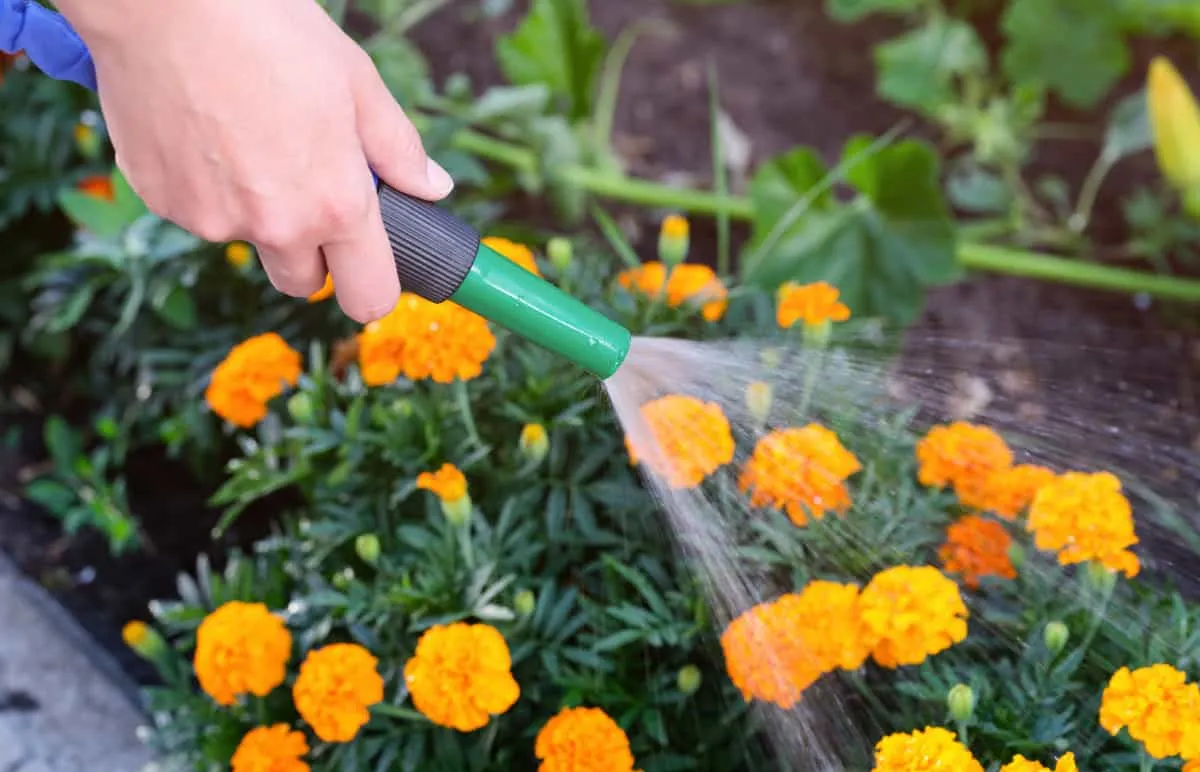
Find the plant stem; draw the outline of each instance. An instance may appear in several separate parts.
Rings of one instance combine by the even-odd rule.
[[[474,419],[466,383],[460,379],[455,379],[455,399],[470,440],[475,447],[481,450],[485,448],[477,429]]]
[[[1200,303],[1200,281],[1153,275],[1138,271],[1110,267],[1013,248],[969,242],[959,244],[958,259],[963,266],[976,270],[1120,292],[1142,292],[1159,298]],[[677,187],[575,165],[561,170],[560,179],[596,196],[649,207],[675,209],[696,215],[725,216],[744,221],[754,220],[754,205],[748,198]],[[536,173],[538,166],[536,154],[527,148],[467,128],[455,134],[452,144],[457,149],[526,173]],[[412,118],[419,129],[428,125],[428,116],[413,114]]]

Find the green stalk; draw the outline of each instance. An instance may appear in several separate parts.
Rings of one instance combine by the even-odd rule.
[[[1119,292],[1143,293],[1163,299],[1200,303],[1200,281],[1145,273],[1006,247],[967,241],[959,244],[958,261],[970,269]],[[655,208],[674,209],[695,215],[724,216],[744,221],[754,220],[754,205],[748,198],[722,195],[706,191],[681,188],[584,167],[563,168],[559,179],[596,196]],[[465,128],[454,136],[452,144],[457,149],[526,173],[535,173],[539,167],[535,153],[527,148]],[[428,125],[428,117],[414,114],[412,118],[419,129]],[[969,225],[963,227],[964,232],[970,233]]]

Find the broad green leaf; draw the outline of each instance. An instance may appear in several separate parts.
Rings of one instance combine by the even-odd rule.
[[[158,291],[152,299],[152,306],[159,316],[170,325],[180,330],[190,330],[195,328],[197,321],[197,313],[194,301],[186,288],[179,286],[165,287],[166,292]]]
[[[76,460],[82,452],[82,445],[78,436],[61,416],[54,415],[48,418],[44,426],[43,435],[46,447],[56,467],[60,470],[64,471],[72,469]]]
[[[928,113],[955,99],[954,79],[959,76],[985,73],[987,66],[987,54],[973,27],[964,21],[938,17],[918,28],[875,48],[875,57],[878,73],[877,90],[881,97],[902,106],[920,109]]]
[[[590,24],[586,0],[534,0],[529,13],[515,31],[497,41],[496,54],[500,67],[508,81],[516,86],[546,84],[563,103],[563,111],[573,122],[591,115],[596,81],[606,49],[605,38]]]
[[[845,179],[858,193],[856,200],[843,204],[824,194],[796,215],[796,202],[803,200],[826,174],[808,149],[796,150],[766,163],[751,182],[751,196],[757,210],[743,276],[748,283],[771,288],[785,281],[807,282],[825,280],[838,287],[844,301],[856,316],[881,317],[900,324],[912,322],[922,309],[924,288],[956,281],[962,272],[955,255],[955,231],[939,186],[938,160],[933,148],[916,140],[907,140],[868,154],[869,138],[857,137],[846,144],[843,161],[849,165]],[[795,214],[788,222],[781,218]]]
[[[405,106],[423,100],[429,95],[429,73],[427,61],[419,50],[405,38],[384,32],[374,36],[363,45],[364,49],[372,59],[382,78],[395,98]]]
[[[114,199],[113,203],[123,219],[128,225],[149,212],[148,208],[132,188],[123,174],[119,169],[114,168],[111,175]]]
[[[101,238],[118,236],[129,223],[115,203],[72,189],[63,189],[58,196],[59,205],[75,225]]]
[[[1003,72],[1015,82],[1042,86],[1056,93],[1071,107],[1088,108],[1099,102],[1127,71],[1130,65],[1130,54],[1122,36],[1112,0],[1011,0],[1002,20],[1002,28],[1007,40],[1002,56]]]
[[[845,23],[857,21],[873,13],[902,13],[918,9],[925,4],[924,0],[825,0],[826,11],[834,20]]]
[[[1143,34],[1162,35],[1178,32],[1200,38],[1200,4],[1193,0],[1120,0],[1119,4],[1122,27],[1127,30]]]
[[[1150,124],[1145,89],[1123,98],[1112,110],[1106,131],[1103,150],[1104,155],[1114,161],[1151,148],[1153,144],[1153,136]]]
[[[48,478],[40,478],[32,481],[25,486],[24,493],[25,497],[57,515],[63,515],[77,500],[76,493],[69,487],[64,484]]]

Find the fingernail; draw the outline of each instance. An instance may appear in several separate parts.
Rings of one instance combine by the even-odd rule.
[[[454,189],[454,181],[446,170],[431,158],[428,160],[426,172],[428,180],[434,190],[441,196],[446,196]]]

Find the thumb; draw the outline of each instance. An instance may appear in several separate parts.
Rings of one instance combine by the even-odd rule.
[[[381,179],[400,192],[431,201],[436,201],[446,197],[455,186],[449,174],[427,155],[418,132],[394,98],[374,67],[370,66],[356,79],[354,96],[359,136],[368,162]]]

